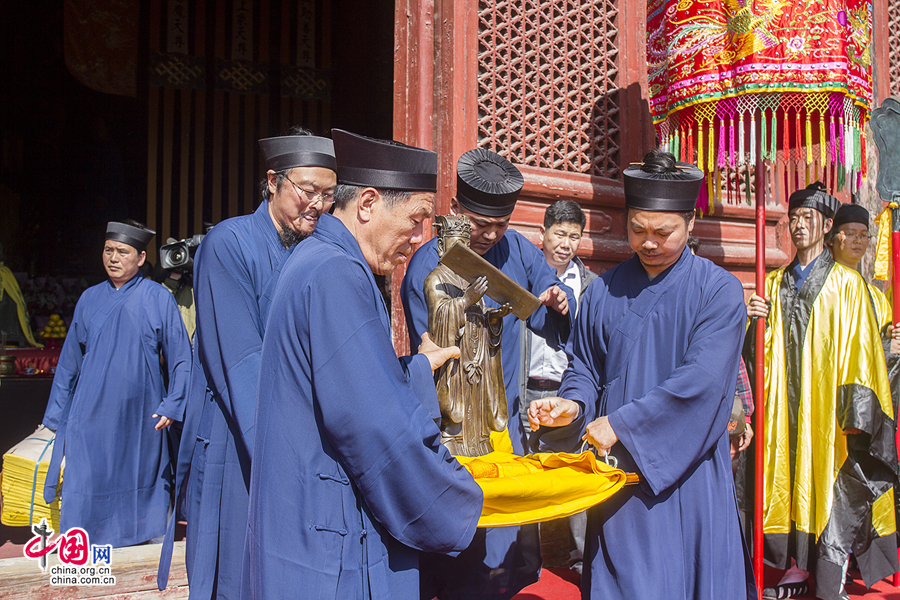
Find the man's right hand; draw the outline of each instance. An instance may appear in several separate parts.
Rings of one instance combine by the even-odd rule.
[[[763,318],[767,318],[769,310],[768,302],[768,298],[763,298],[755,294],[752,294],[748,302],[747,314],[751,318],[758,317]]]
[[[558,427],[568,425],[578,416],[580,409],[579,403],[559,397],[548,397],[541,399],[533,400],[530,404],[528,410],[528,416],[530,428],[535,431],[541,426]]]
[[[418,349],[418,353],[426,356],[429,361],[432,371],[434,371],[444,364],[446,361],[460,356],[460,350],[458,346],[441,347],[436,345],[430,338],[427,332],[422,334],[422,342]]]

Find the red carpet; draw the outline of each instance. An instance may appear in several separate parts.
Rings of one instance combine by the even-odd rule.
[[[893,587],[889,578],[876,582],[872,588],[866,588],[858,572],[851,569],[850,574],[853,579],[853,583],[846,586],[847,593],[852,600],[900,600],[900,588]],[[764,584],[768,586],[777,584],[784,571],[766,568],[764,575]],[[813,589],[809,594],[797,597],[797,600],[816,600]]]
[[[526,588],[515,596],[513,600],[580,600],[579,577],[566,568],[543,568],[540,581]],[[851,573],[855,578],[854,583],[847,586],[848,595],[854,600],[900,600],[900,588],[893,588],[889,578],[878,582],[870,589],[866,589],[858,573]],[[766,570],[766,584],[776,584],[782,572]],[[796,600],[815,600],[814,592]]]
[[[541,579],[536,583],[527,587],[514,597],[513,600],[577,600],[581,598],[579,585],[580,577],[567,568],[543,568],[541,572]]]

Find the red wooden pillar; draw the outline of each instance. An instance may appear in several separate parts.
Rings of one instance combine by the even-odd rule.
[[[477,83],[478,4],[461,0],[398,0],[395,6],[394,121],[394,139],[438,152],[438,189],[435,205],[435,214],[447,214],[455,188],[455,161],[464,152],[477,146]],[[393,273],[391,287],[392,338],[398,355],[408,354],[411,350],[400,296],[400,288],[406,267],[400,267]],[[425,239],[431,238],[430,226]]]
[[[396,140],[415,146],[434,149],[432,124],[433,102],[432,92],[434,71],[434,0],[398,0],[395,4],[394,102],[393,107],[393,136]],[[403,265],[393,273],[391,281],[391,321],[393,345],[398,356],[410,354],[408,332],[399,291],[407,268]]]

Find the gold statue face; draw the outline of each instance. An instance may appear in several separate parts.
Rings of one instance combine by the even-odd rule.
[[[469,246],[471,231],[471,224],[465,215],[442,215],[435,218],[435,227],[437,230],[437,244],[439,255],[443,256],[446,251],[456,243],[461,242]]]

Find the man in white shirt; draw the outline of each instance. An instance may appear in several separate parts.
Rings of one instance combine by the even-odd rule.
[[[588,285],[597,275],[588,269],[576,255],[581,243],[586,217],[580,206],[575,201],[563,200],[554,203],[545,210],[544,223],[540,230],[540,241],[547,263],[555,269],[560,280],[573,290],[575,298],[579,299]],[[533,400],[557,395],[563,373],[567,365],[566,352],[550,347],[542,337],[528,330],[527,335],[521,336],[525,347],[521,354],[523,363],[520,373],[520,413],[526,433],[530,433],[527,417],[528,406]],[[570,539],[570,568],[581,575],[586,523],[586,513],[582,512],[569,517]]]

